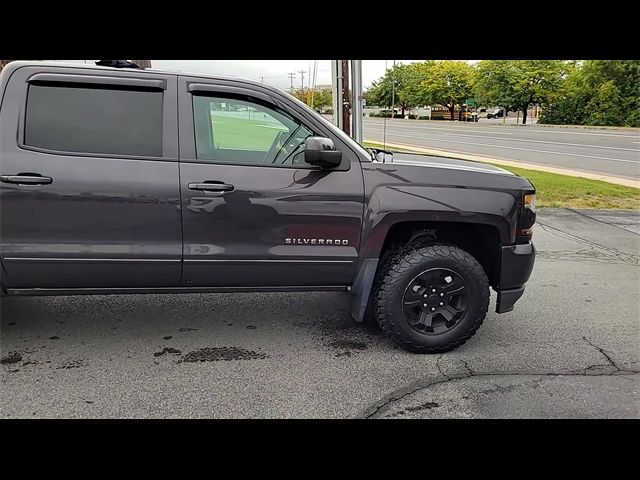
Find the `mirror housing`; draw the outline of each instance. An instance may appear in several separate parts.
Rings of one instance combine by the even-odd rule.
[[[319,166],[323,168],[331,168],[339,166],[341,163],[342,156],[341,151],[337,150],[332,140],[324,137],[308,137],[305,141],[304,161],[310,165]]]

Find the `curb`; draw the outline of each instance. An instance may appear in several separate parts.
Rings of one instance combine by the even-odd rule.
[[[551,128],[577,129],[596,130],[614,131],[629,132],[636,132],[640,137],[640,128],[636,127],[610,126],[600,126],[578,125],[563,125],[543,124],[538,123],[531,125],[527,124],[526,126],[534,127]],[[523,124],[518,126],[524,126]]]
[[[640,181],[598,174],[559,168],[521,162],[512,161],[490,157],[468,154],[454,151],[430,149],[413,145],[386,143],[387,147],[402,149],[425,154],[449,158],[453,158],[478,162],[483,163],[489,163],[550,173],[601,181],[640,189]],[[366,140],[366,142],[383,146],[382,142]]]

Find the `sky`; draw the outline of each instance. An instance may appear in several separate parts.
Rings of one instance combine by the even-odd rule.
[[[204,60],[152,60],[152,67],[159,68],[185,70],[200,73],[211,73],[243,77],[255,80],[262,81],[261,77],[264,76],[264,82],[283,89],[290,88],[291,82],[287,73],[295,73],[294,86],[300,87],[301,75],[299,71],[304,70],[304,85],[308,86],[309,70],[313,71],[315,60],[248,60],[226,61]],[[367,88],[375,80],[382,76],[385,71],[385,64],[389,69],[393,64],[393,60],[363,60],[362,64],[363,76],[363,87]],[[317,60],[317,72],[316,85],[331,85],[331,67],[330,60]],[[408,63],[412,61],[404,61],[396,60],[396,62]]]
[[[291,81],[287,73],[295,73],[294,87],[301,88],[301,77],[300,70],[304,70],[304,81],[305,89],[309,84],[309,70],[313,71],[315,60],[236,60],[232,61],[224,60],[152,60],[152,67],[160,69],[236,76],[267,83],[282,89],[290,89]],[[365,89],[384,74],[386,65],[389,69],[393,64],[393,60],[362,60],[363,78],[363,88]],[[330,60],[317,60],[317,77],[314,85],[331,85],[331,68]],[[397,63],[410,63],[416,60],[396,60]],[[74,60],[70,62],[80,62],[84,64],[84,60]],[[89,59],[87,63],[94,62]]]

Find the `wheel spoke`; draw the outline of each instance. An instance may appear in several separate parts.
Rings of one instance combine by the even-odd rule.
[[[421,313],[419,323],[420,323],[425,326],[430,327],[432,326],[433,314],[425,309]]]
[[[464,283],[458,278],[453,278],[451,282],[447,283],[445,282],[441,289],[445,292],[450,295],[454,293],[456,293],[464,289],[465,287]]]
[[[403,302],[405,306],[411,306],[420,304],[423,301],[419,299],[416,300],[406,300]]]
[[[440,312],[447,322],[449,322],[455,317],[464,311],[453,307],[451,305],[447,305],[441,309]]]
[[[413,305],[417,305],[423,301],[423,295],[425,291],[425,287],[424,287],[416,282],[407,289],[403,299],[403,304],[409,306]]]

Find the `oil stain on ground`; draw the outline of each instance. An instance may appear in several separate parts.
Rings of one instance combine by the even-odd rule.
[[[168,347],[164,347],[161,351],[153,353],[155,357],[159,357],[164,355],[168,353],[169,354],[181,354],[182,352],[183,351],[174,348]]]
[[[86,361],[85,361],[81,359],[77,360],[70,360],[68,361],[64,364],[60,366],[56,367],[56,369],[72,369],[79,368],[87,366],[87,365]]]
[[[10,352],[7,356],[3,357],[0,361],[1,364],[8,364],[6,365],[18,363],[23,360],[21,359],[23,358],[20,352]]]
[[[423,404],[415,407],[407,407],[406,410],[410,412],[420,411],[425,410],[427,410],[441,406],[438,403],[434,402],[427,402]]]
[[[186,353],[179,361],[179,363],[186,362],[194,363],[199,362],[225,361],[242,360],[252,360],[269,358],[268,355],[245,349],[236,347],[208,347]]]
[[[360,351],[367,349],[368,345],[364,342],[356,340],[346,339],[335,339],[325,344],[326,346],[334,349],[339,351],[334,355],[337,357],[344,357],[342,356],[350,357],[352,354],[352,350]]]

